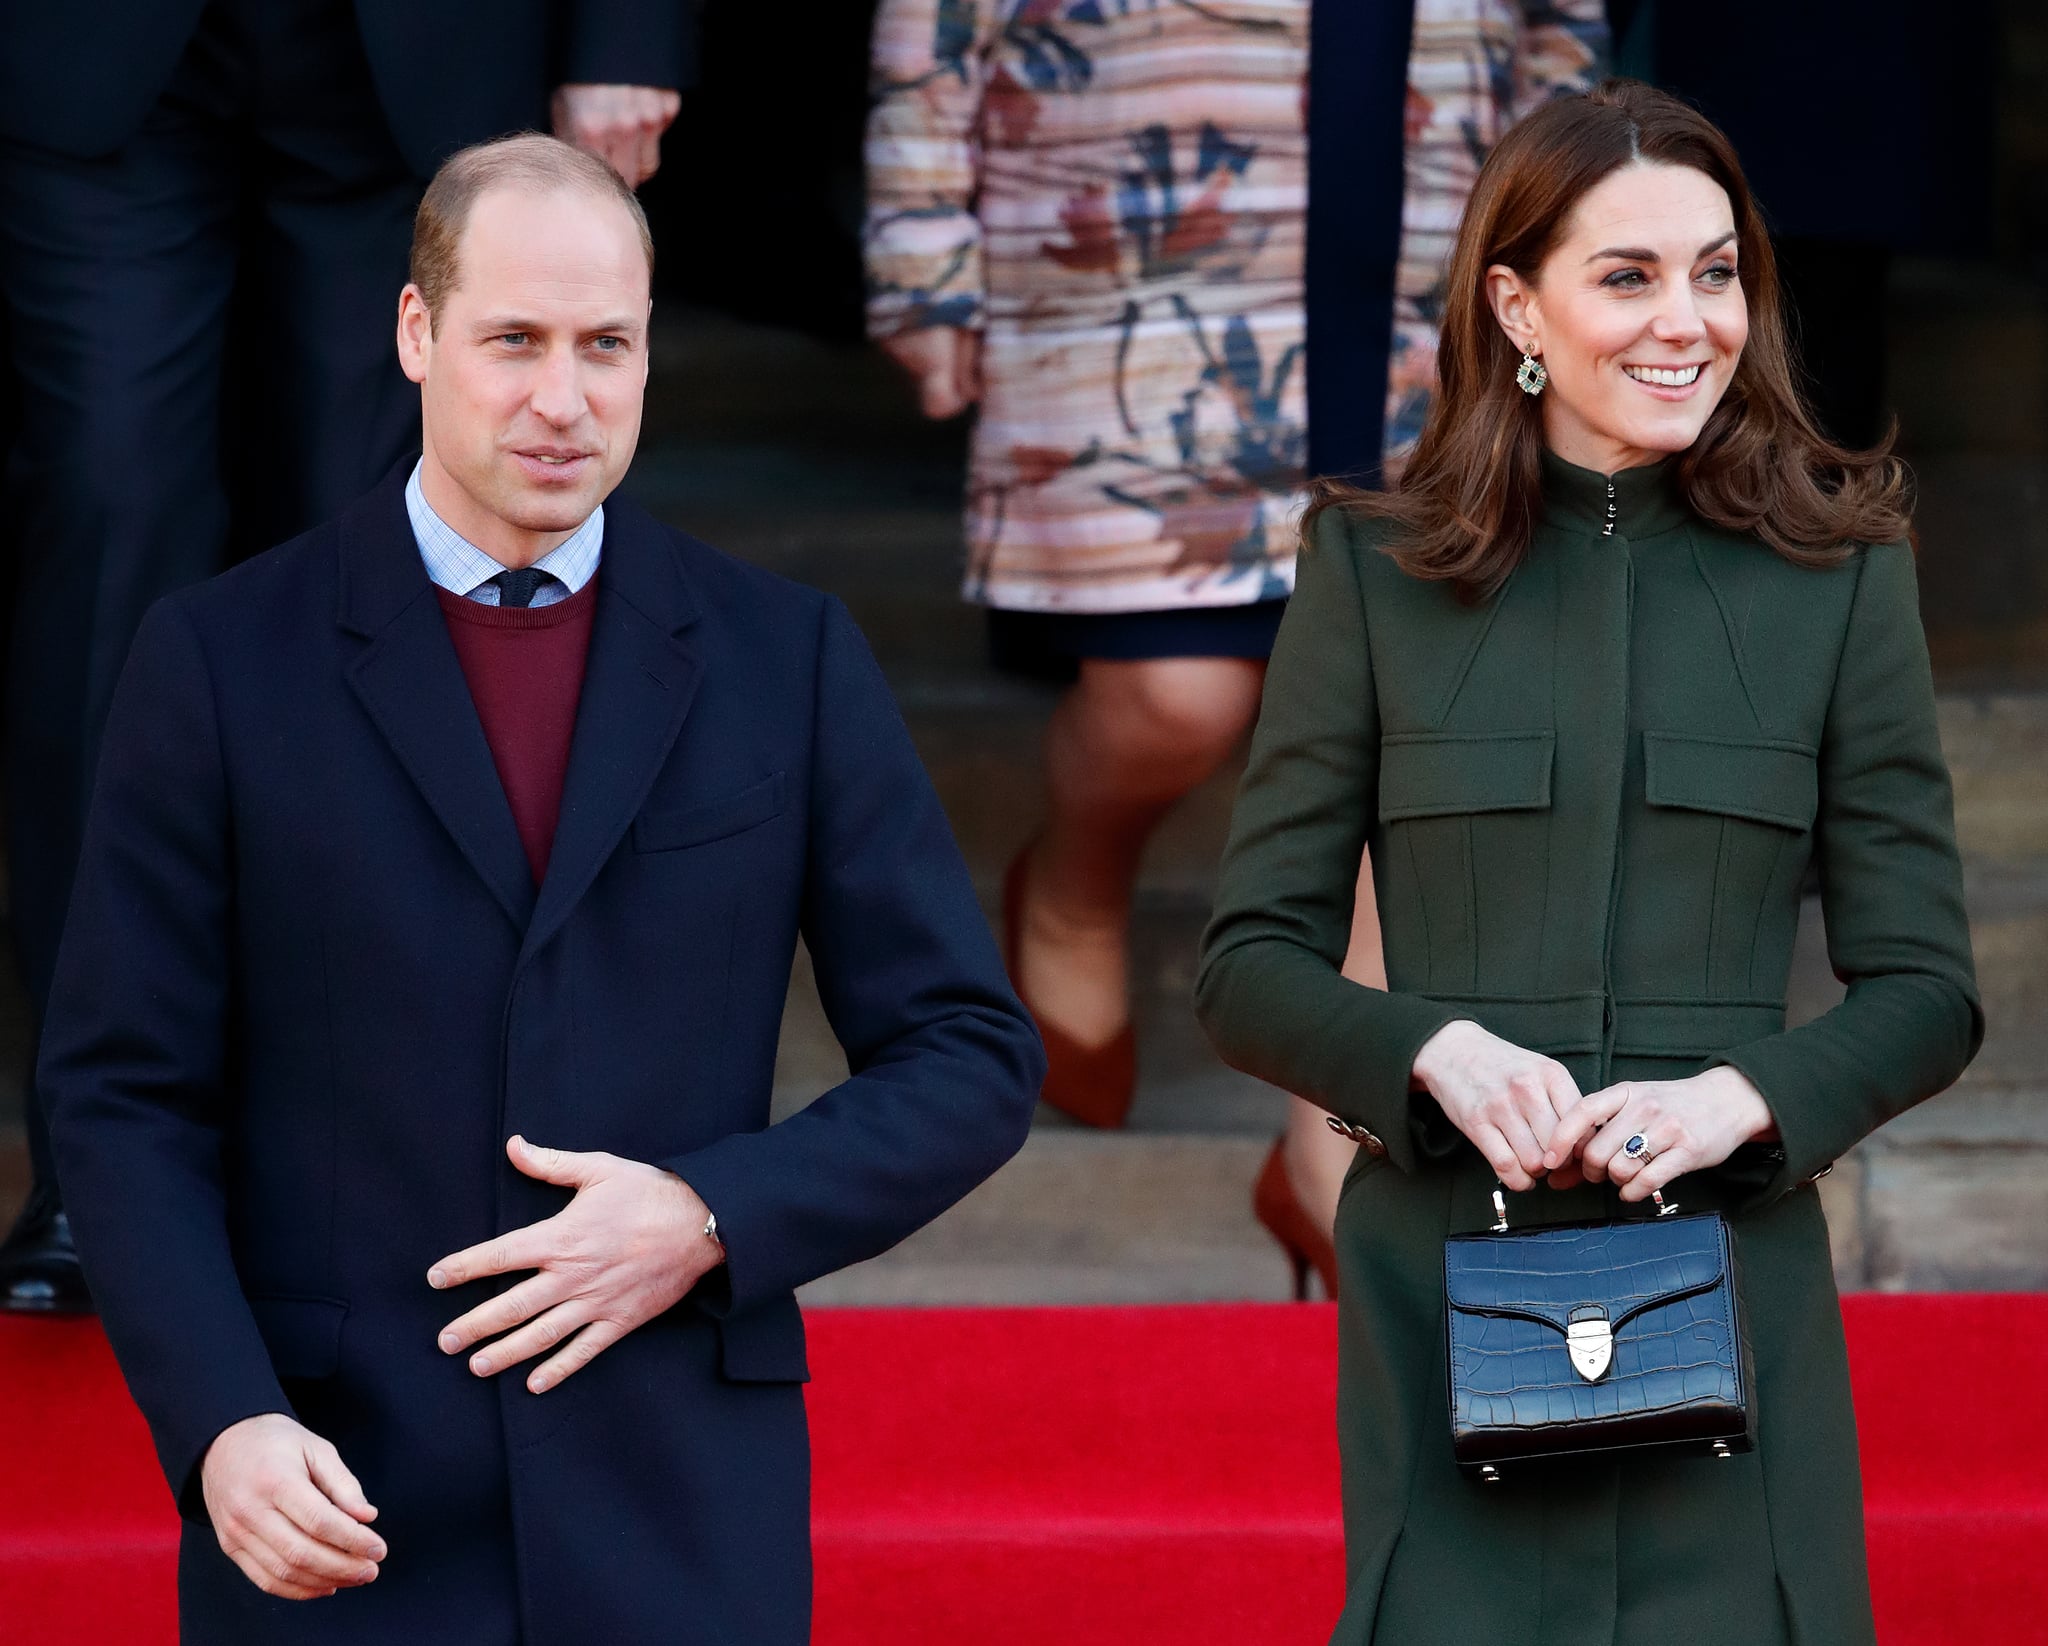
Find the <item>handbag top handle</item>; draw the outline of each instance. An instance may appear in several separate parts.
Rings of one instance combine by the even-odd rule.
[[[1509,1222],[1506,1207],[1504,1187],[1497,1180],[1491,1195],[1496,1220],[1490,1227],[1490,1233],[1505,1233],[1509,1231]],[[1658,1218],[1669,1217],[1679,1212],[1681,1208],[1677,1202],[1667,1202],[1661,1190],[1654,1190],[1651,1197]]]

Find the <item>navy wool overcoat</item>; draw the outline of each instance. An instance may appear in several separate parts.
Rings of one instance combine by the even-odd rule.
[[[898,1242],[980,1181],[1022,1143],[1043,1066],[1034,1030],[1010,991],[939,805],[865,643],[838,602],[727,558],[616,500],[609,506],[594,631],[552,861],[536,887],[402,504],[402,471],[334,523],[156,606],[139,635],[114,703],[43,1047],[40,1077],[89,1280],[186,1522],[179,1569],[184,1642],[788,1646],[807,1639],[810,1589],[804,1332],[793,1289]],[[556,1212],[570,1194],[513,1171],[502,1146],[513,1131],[549,1147],[608,1151],[675,1170],[714,1208],[730,1259],[690,1296],[540,1397],[515,1372],[484,1382],[436,1347],[439,1328],[509,1280],[435,1293],[424,1278],[436,1258]],[[288,1411],[335,1443],[378,1507],[390,1554],[376,1583],[310,1603],[266,1598],[219,1551],[200,1493],[200,1463],[223,1427],[265,1411]],[[771,1126],[770,1088],[780,1020],[799,934],[852,1073],[813,1105]]]

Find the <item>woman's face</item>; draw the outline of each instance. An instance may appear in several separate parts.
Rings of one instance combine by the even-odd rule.
[[[1739,276],[1733,209],[1725,190],[1703,173],[1688,167],[1636,162],[1614,172],[1580,199],[1562,238],[1529,284],[1500,264],[1488,270],[1488,294],[1499,322],[1517,347],[1540,358],[1550,378],[1541,399],[1546,444],[1564,460],[1605,474],[1648,463],[1692,446],[1730,382],[1747,338],[1747,311]]]

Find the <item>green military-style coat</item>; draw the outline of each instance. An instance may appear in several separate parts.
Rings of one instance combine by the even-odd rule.
[[[1384,526],[1323,514],[1273,657],[1197,983],[1201,1019],[1230,1063],[1314,1100],[1368,1135],[1339,1202],[1341,1431],[1349,1577],[1336,1646],[1773,1646],[1867,1646],[1872,1641],[1855,1433],[1840,1315],[1814,1176],[1878,1124],[1954,1081],[1982,1038],[1950,799],[1908,546],[1870,546],[1832,569],[1803,568],[1689,513],[1665,464],[1606,477],[1546,458],[1545,506],[1527,557],[1493,599],[1463,605],[1450,585],[1411,578],[1377,548]],[[1735,1065],[1766,1097],[1783,1140],[1676,1181],[1668,1198],[1731,1215],[1756,1366],[1758,1450],[1732,1459],[1656,1451],[1511,1469],[1484,1485],[1454,1467],[1448,1423],[1441,1241],[1490,1222],[1491,1168],[1410,1080],[1417,1050],[1458,1017],[1559,1059],[1583,1089]],[[1847,998],[1816,1022],[1787,1031],[1784,999],[1803,880],[1817,860],[1831,957]],[[1370,847],[1390,990],[1370,991],[1340,977],[1361,850]],[[1619,1204],[1608,1184],[1508,1196],[1516,1224],[1615,1215]]]

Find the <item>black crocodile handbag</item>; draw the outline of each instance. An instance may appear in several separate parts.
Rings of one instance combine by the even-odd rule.
[[[1674,1216],[1659,1194],[1653,1217],[1508,1229],[1503,1195],[1497,1188],[1492,1230],[1447,1238],[1444,1255],[1451,1428],[1457,1462],[1487,1480],[1498,1481],[1502,1465],[1528,1460],[1650,1446],[1688,1446],[1723,1458],[1753,1447],[1756,1419],[1752,1360],[1743,1326],[1735,1246],[1719,1212]]]

